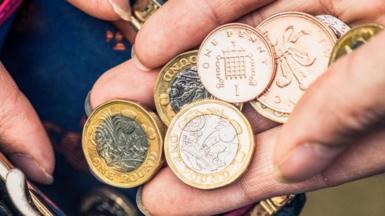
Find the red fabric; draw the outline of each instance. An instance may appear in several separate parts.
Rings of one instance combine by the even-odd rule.
[[[4,0],[4,1],[0,6],[0,25],[2,25],[5,21],[11,14],[15,12],[15,10],[19,7],[22,2],[22,0]]]

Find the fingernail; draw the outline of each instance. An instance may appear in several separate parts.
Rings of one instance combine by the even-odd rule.
[[[9,156],[9,158],[13,163],[15,167],[21,169],[27,177],[34,181],[44,184],[52,184],[54,180],[54,178],[30,156],[25,154],[17,153],[18,154],[13,154]]]
[[[132,59],[133,59],[133,61],[137,68],[141,70],[146,72],[151,70],[151,69],[143,65],[137,57],[135,54]]]
[[[112,7],[115,13],[122,19],[126,21],[131,21],[131,8],[128,0],[108,0],[109,3]]]
[[[275,179],[280,182],[285,183],[291,183],[300,182],[312,177],[325,169],[344,149],[344,147],[340,146],[337,147],[333,146],[328,146],[316,143],[307,143],[297,147],[288,153],[290,154],[284,158],[277,166],[274,171]]]

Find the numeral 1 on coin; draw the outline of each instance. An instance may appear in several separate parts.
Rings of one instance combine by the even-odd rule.
[[[239,93],[239,86],[240,85],[236,84],[234,85],[235,89],[236,96],[240,96]]]

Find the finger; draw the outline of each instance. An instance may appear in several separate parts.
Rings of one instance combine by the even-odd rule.
[[[187,0],[183,1],[173,0],[166,3],[148,20],[138,34],[136,41],[135,52],[137,55],[136,61],[140,68],[154,68],[159,67],[178,54],[184,51],[192,48],[198,45],[211,30],[220,25],[234,20],[246,14],[255,9],[263,6],[272,2],[274,0],[245,0],[241,1],[237,0]]]
[[[153,97],[154,93],[154,87],[158,74],[159,70],[154,70],[149,72],[145,72],[137,68],[133,61],[129,60],[111,69],[105,73],[97,80],[92,89],[90,95],[90,102],[92,109],[99,105],[109,100],[116,99],[126,99],[135,101],[145,105],[151,108],[155,107],[154,106],[154,101]]]
[[[299,183],[291,184],[282,183],[275,180],[272,161],[275,139],[281,128],[275,128],[256,136],[256,146],[254,158],[248,169],[247,173],[238,181],[229,186],[214,190],[201,190],[190,187],[181,182],[168,168],[164,169],[152,180],[143,187],[142,200],[145,207],[152,215],[211,215],[221,213],[247,205],[266,198],[287,194],[294,194],[326,187],[335,186],[345,182],[380,173],[385,171],[385,157],[382,156],[385,152],[385,131],[373,135],[373,136],[360,140],[346,152],[325,172],[305,181]],[[362,163],[363,160],[367,162]]]
[[[254,134],[257,134],[272,128],[278,126],[279,124],[268,119],[257,113],[253,107],[248,103],[245,103],[243,108],[242,111],[245,116],[248,120],[251,125]]]
[[[334,65],[309,88],[294,110],[278,139],[275,161],[282,179],[288,181],[300,181],[309,178],[325,169],[345,150],[352,141],[379,127],[383,127],[385,118],[385,99],[381,96],[385,90],[385,60],[382,51],[385,47],[385,33],[382,33],[367,44],[339,61]]]
[[[0,99],[2,102],[0,108],[0,147],[2,152],[6,154],[8,158],[12,161],[15,166],[23,170],[28,177],[33,180],[38,182],[47,184],[52,183],[53,179],[51,175],[54,168],[54,159],[52,147],[43,127],[36,113],[31,105],[25,97],[20,91],[2,64],[0,64],[0,85],[2,89],[0,92]]]
[[[131,11],[130,6],[128,0],[86,0],[88,1],[80,0],[66,0],[70,3],[84,12],[90,15],[100,19],[111,21],[115,21],[123,19],[127,21],[130,19]]]

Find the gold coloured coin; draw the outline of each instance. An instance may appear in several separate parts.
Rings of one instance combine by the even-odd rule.
[[[330,58],[329,65],[330,65],[336,61],[341,57],[351,52],[367,42],[373,37],[377,34],[383,30],[383,26],[382,26],[375,24],[370,24],[368,25],[364,25],[356,27],[352,29],[340,38],[337,42],[332,52],[332,54]]]
[[[331,29],[323,24],[313,16],[303,13],[297,12],[286,12],[274,15],[263,21],[257,28],[262,31],[272,44],[276,54],[277,70],[274,80],[265,93],[250,103],[260,103],[269,109],[258,109],[257,111],[263,116],[268,117],[273,116],[270,120],[278,121],[274,116],[279,116],[278,122],[284,122],[288,119],[283,117],[291,113],[297,102],[308,88],[327,68],[330,55],[336,41],[336,37]],[[254,107],[265,108],[258,104],[254,104]]]
[[[178,178],[187,184],[193,187],[203,189],[213,189],[228,185],[240,177],[246,170],[251,160],[254,150],[254,139],[252,130],[250,124],[240,111],[234,106],[224,102],[216,100],[203,100],[186,105],[176,116],[172,121],[166,134],[165,141],[165,154],[168,165]]]
[[[158,77],[155,88],[154,101],[155,101],[156,109],[162,121],[168,126],[178,111],[185,105],[195,101],[205,99],[210,97],[209,94],[201,83],[197,70],[197,52],[196,50],[190,51],[180,54],[163,67]]]
[[[87,162],[93,174],[100,180],[110,185],[122,188],[130,188],[138,186],[146,182],[157,172],[161,165],[163,144],[162,133],[163,128],[160,121],[155,114],[149,112],[143,107],[137,103],[128,101],[118,100],[113,100],[101,105],[94,110],[89,117],[84,127],[82,137],[83,151]]]
[[[280,123],[285,123],[289,117],[290,114],[277,111],[270,108],[256,100],[249,103],[260,115],[275,122]]]

